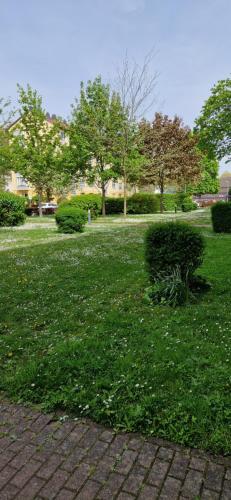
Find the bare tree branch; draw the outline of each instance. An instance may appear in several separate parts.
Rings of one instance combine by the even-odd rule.
[[[159,75],[157,71],[151,72],[151,64],[155,55],[154,48],[146,54],[142,65],[140,65],[135,61],[131,62],[128,58],[127,51],[121,66],[117,71],[116,86],[117,92],[119,93],[123,107],[127,111],[130,121],[142,118],[153,105],[156,100],[156,96],[155,92],[157,81]]]

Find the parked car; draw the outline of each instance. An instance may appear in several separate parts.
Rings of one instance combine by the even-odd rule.
[[[58,205],[54,202],[48,202],[46,203],[42,203],[42,209],[43,213],[47,215],[52,214],[56,211]]]
[[[53,202],[49,202],[45,203],[42,203],[42,208],[52,208],[56,209],[57,208],[57,204]]]

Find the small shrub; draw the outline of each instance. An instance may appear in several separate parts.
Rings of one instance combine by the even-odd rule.
[[[193,200],[191,195],[187,192],[179,192],[175,194],[176,198],[176,202],[177,208],[178,210],[182,210],[184,212],[188,212],[194,210],[195,210],[198,208],[196,203]]]
[[[101,212],[102,203],[101,196],[96,194],[80,194],[82,195],[73,196],[72,198],[62,201],[59,206],[60,208],[69,206],[79,208],[84,210],[87,212],[89,208],[91,211],[91,216],[92,218],[96,218]]]
[[[16,195],[12,193],[4,192],[0,192],[0,226],[16,226],[24,223],[26,215],[25,212],[25,205],[26,201],[24,197]]]
[[[128,200],[128,213],[139,214],[150,214],[155,213],[159,211],[159,201],[157,196],[153,194],[149,193],[134,193]]]
[[[163,205],[164,211],[174,211],[176,206],[176,194],[163,194]],[[158,202],[158,211],[160,211],[160,208],[161,196],[159,193],[154,196],[157,198]]]
[[[213,226],[213,230],[218,233],[221,232],[227,233],[231,233],[231,202],[224,202],[220,201],[222,202],[218,202],[211,207],[212,222]]]
[[[58,227],[58,231],[63,233],[67,233],[82,232],[87,221],[87,212],[83,209],[72,206],[66,206],[58,208],[56,212],[55,216]]]
[[[187,198],[187,200],[186,198],[182,204],[182,208],[181,206],[183,212],[189,212],[195,210],[197,210],[197,205],[191,198]]]
[[[160,273],[171,274],[173,270],[179,267],[182,281],[186,282],[194,272],[197,267],[201,265],[203,258],[204,244],[204,240],[200,233],[195,229],[186,224],[170,222],[171,223],[151,225],[146,233],[145,248],[146,262],[150,277],[151,282],[155,283],[158,279]]]
[[[109,214],[114,214],[123,213],[124,202],[123,198],[106,198],[106,213]]]

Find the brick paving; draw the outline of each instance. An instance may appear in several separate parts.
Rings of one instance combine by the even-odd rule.
[[[116,434],[111,430],[86,420],[69,419],[61,422],[52,415],[45,415],[26,407],[5,403],[0,405],[0,500],[18,499],[23,500],[37,499],[78,500],[130,500],[134,499],[145,500],[188,500],[231,500],[231,458],[210,455],[200,451],[182,447],[159,439],[151,438],[146,439],[140,435],[130,434]]]

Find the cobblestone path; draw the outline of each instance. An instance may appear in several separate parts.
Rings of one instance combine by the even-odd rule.
[[[5,403],[0,405],[0,500],[16,499],[27,500],[31,499],[84,500],[130,500],[134,499],[145,500],[187,500],[231,500],[231,459],[212,456],[208,454],[176,445],[159,439],[151,438],[146,439],[140,435],[130,434],[116,434],[111,430],[85,420],[67,420],[63,422],[58,421],[51,415],[45,415],[25,407]]]

